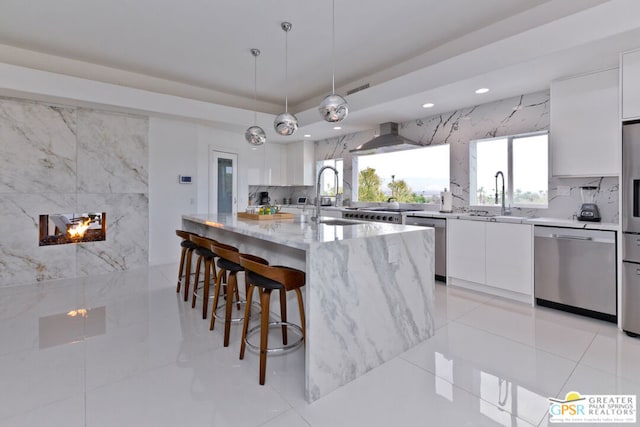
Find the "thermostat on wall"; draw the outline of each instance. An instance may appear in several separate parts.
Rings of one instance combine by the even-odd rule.
[[[192,178],[191,176],[187,176],[179,175],[179,183],[182,184],[191,184],[192,182]]]

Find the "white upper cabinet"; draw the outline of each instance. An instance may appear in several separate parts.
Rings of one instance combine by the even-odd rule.
[[[624,53],[621,58],[622,76],[622,118],[626,120],[629,119],[640,119],[640,49],[632,52]]]
[[[286,146],[287,154],[287,171],[288,175],[287,179],[288,185],[294,185],[305,186],[314,185],[314,145],[313,141],[300,141],[302,142],[291,143]]]
[[[263,146],[251,151],[249,155],[248,176],[248,185],[275,186],[280,186],[287,185],[287,172],[286,147],[281,144],[267,143]]]
[[[550,158],[553,176],[617,176],[620,172],[620,152],[619,87],[619,73],[618,68],[551,82],[550,133]]]

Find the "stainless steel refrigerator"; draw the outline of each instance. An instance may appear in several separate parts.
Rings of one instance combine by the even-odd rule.
[[[622,283],[622,329],[630,335],[640,336],[640,120],[623,124],[622,183],[622,220],[623,242],[622,252],[623,260]]]

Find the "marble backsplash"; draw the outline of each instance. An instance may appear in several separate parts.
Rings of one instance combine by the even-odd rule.
[[[0,230],[0,286],[11,286],[52,279],[78,277],[148,265],[148,118],[140,116],[121,114],[0,97],[0,216],[2,223]],[[107,235],[105,241],[42,247],[38,246],[38,219],[40,214],[46,214],[97,211],[107,213]]]
[[[283,200],[287,198],[291,199],[291,204],[296,204],[298,197],[307,197],[308,203],[312,203],[315,196],[315,188],[311,186],[249,186],[249,204],[255,205],[259,204],[259,192],[268,192],[271,200],[271,204],[283,204]]]
[[[462,212],[469,210],[469,141],[479,139],[549,130],[550,91],[542,91],[427,117],[399,124],[399,131],[401,135],[418,142],[424,146],[450,144],[450,187],[453,192],[453,211]],[[514,209],[514,215],[540,216],[571,219],[581,204],[580,186],[595,185],[599,188],[596,199],[604,222],[618,222],[619,215],[618,210],[619,186],[618,179],[609,177],[571,178],[549,177],[549,203],[547,209]],[[344,200],[357,196],[357,189],[353,185],[357,180],[357,170],[353,170],[353,155],[348,151],[375,137],[377,128],[334,138],[317,141],[315,149],[316,160],[340,158],[344,159]],[[570,196],[558,196],[557,191],[559,186],[570,186]]]

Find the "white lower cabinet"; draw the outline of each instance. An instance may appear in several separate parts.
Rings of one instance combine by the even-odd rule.
[[[530,302],[533,292],[533,226],[525,224],[503,223],[467,220],[447,220],[448,271],[448,283],[523,301]]]
[[[481,283],[485,283],[485,223],[476,221],[458,220],[447,220],[447,247],[449,252],[447,256],[448,264],[447,268],[448,276],[454,277],[472,282]]]
[[[531,295],[532,291],[533,263],[533,238],[532,233],[534,228],[530,225],[503,223],[486,223],[486,284],[492,286],[510,291]]]

